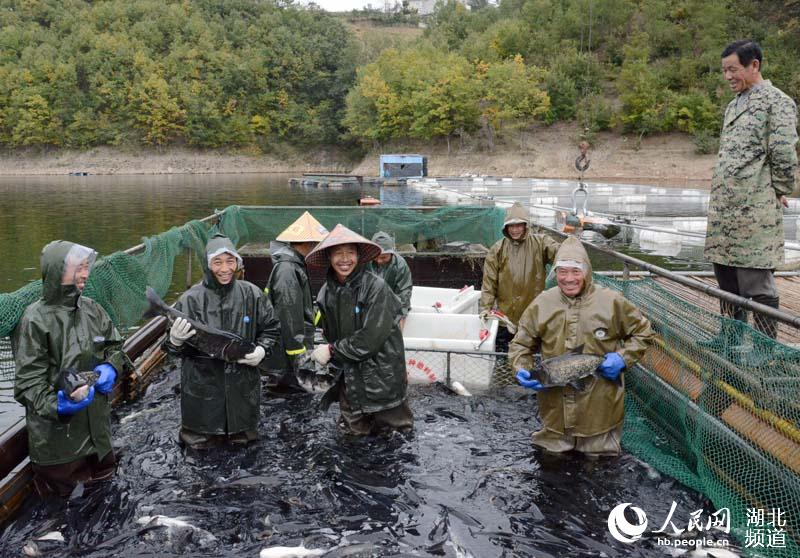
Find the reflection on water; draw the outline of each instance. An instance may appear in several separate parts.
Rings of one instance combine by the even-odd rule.
[[[385,204],[402,205],[441,205],[430,196],[424,197],[419,192],[386,188],[384,194],[376,187],[306,188],[288,186],[289,174],[238,174],[234,175],[153,175],[60,177],[0,177],[0,260],[2,267],[0,278],[0,292],[14,291],[28,281],[40,278],[39,255],[43,246],[54,239],[68,239],[97,249],[101,255],[138,245],[142,237],[160,233],[193,219],[199,219],[229,205],[289,205],[293,206],[356,205],[362,194],[385,198]]]
[[[631,502],[645,509],[654,524],[666,518],[673,500],[678,503],[675,522],[687,523],[690,512],[704,508],[705,502],[695,493],[660,475],[628,454],[616,459],[587,461],[578,456],[548,458],[531,447],[529,437],[536,426],[536,398],[518,387],[466,398],[446,394],[436,386],[412,386],[409,399],[415,414],[415,432],[409,436],[352,438],[337,432],[335,405],[327,414],[316,410],[316,399],[306,395],[263,400],[259,441],[245,449],[223,449],[206,454],[180,451],[175,439],[180,422],[178,370],[174,370],[141,401],[116,412],[126,419],[114,421],[114,439],[123,449],[117,476],[104,492],[63,506],[32,501],[0,540],[0,555],[16,555],[28,540],[49,531],[60,531],[68,541],[55,547],[86,557],[172,555],[254,557],[265,547],[302,545],[316,549],[337,549],[326,556],[434,556],[488,558],[506,556],[665,556],[649,533],[633,546],[614,541],[607,528],[608,513],[620,503]],[[170,528],[148,524],[150,516],[180,517],[192,527]]]

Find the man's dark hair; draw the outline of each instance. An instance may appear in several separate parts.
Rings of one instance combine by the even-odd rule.
[[[723,51],[721,57],[724,58],[736,53],[742,66],[749,66],[754,59],[759,60],[759,67],[761,66],[763,56],[761,48],[755,41],[748,39],[731,42]]]

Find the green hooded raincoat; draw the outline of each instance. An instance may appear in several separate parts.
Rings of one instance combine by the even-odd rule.
[[[292,364],[297,357],[309,350],[313,349],[314,325],[314,308],[307,268],[304,257],[288,244],[276,243],[271,244],[273,268],[265,290],[280,322],[280,343],[268,362],[268,368],[275,370],[287,370],[292,368]]]
[[[25,407],[30,457],[32,462],[45,466],[69,463],[94,454],[100,460],[112,450],[109,401],[107,396],[96,391],[92,404],[72,416],[59,417],[57,413],[57,391],[55,387],[58,374],[62,369],[73,367],[80,371],[89,371],[102,362],[108,362],[116,369],[118,377],[131,368],[131,363],[122,349],[123,340],[104,309],[95,301],[81,296],[75,285],[61,285],[65,258],[74,244],[66,241],[55,241],[44,247],[41,257],[43,297],[28,307],[13,334],[14,351],[16,366],[15,399]]]
[[[317,297],[325,337],[333,346],[332,364],[343,371],[347,399],[353,414],[374,413],[396,407],[406,399],[407,377],[403,339],[398,323],[400,318],[400,302],[383,280],[360,266],[342,284],[337,280],[333,270],[329,270],[326,280]],[[335,386],[325,394],[322,404],[323,408],[338,399],[338,390]]]
[[[384,253],[389,253],[393,256],[386,265],[380,265],[374,260],[367,264],[366,269],[383,279],[400,300],[401,306],[400,312],[402,319],[406,317],[410,310],[413,285],[411,271],[404,258],[396,252],[394,241],[388,234],[380,232],[373,236],[372,241],[379,245]]]
[[[489,311],[495,307],[506,315],[515,325],[523,312],[538,294],[545,290],[546,264],[552,264],[559,245],[556,241],[547,235],[530,233],[530,226],[521,240],[515,241],[508,235],[507,226],[513,223],[529,223],[529,213],[521,204],[515,204],[507,210],[503,232],[504,238],[491,247],[485,259],[480,304],[480,311]]]
[[[179,347],[172,346],[168,336],[164,346],[169,353],[182,356],[181,397],[182,426],[200,434],[224,435],[258,430],[261,386],[258,368],[211,358],[185,343]],[[279,336],[279,324],[269,300],[258,287],[246,281],[234,279],[226,285],[220,285],[206,265],[204,282],[195,285],[182,295],[175,305],[176,309],[203,323],[238,335],[263,347],[269,356]],[[206,255],[217,253],[222,249],[234,255],[239,256],[228,238],[218,235],[208,242]]]

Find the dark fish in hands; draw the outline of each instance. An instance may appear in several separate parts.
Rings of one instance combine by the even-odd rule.
[[[308,352],[300,356],[295,363],[295,374],[299,384],[306,392],[313,393],[323,393],[328,391],[336,382],[338,376],[330,370],[328,365],[321,365],[312,359]]]
[[[213,358],[224,360],[228,362],[235,362],[255,350],[256,345],[231,332],[224,331],[202,323],[166,304],[151,287],[147,287],[146,294],[150,307],[146,315],[151,317],[158,315],[165,316],[171,325],[178,318],[183,318],[189,322],[196,333],[185,342],[201,352]]]
[[[588,378],[593,375],[601,377],[597,369],[604,360],[604,356],[583,353],[584,344],[560,356],[543,360],[534,367],[532,374],[544,387],[561,387],[569,385],[580,391],[584,389]]]
[[[69,399],[76,402],[81,401],[86,398],[90,387],[95,384],[99,377],[99,373],[92,371],[79,372],[74,366],[69,368],[60,370],[56,382],[56,389],[63,392]]]

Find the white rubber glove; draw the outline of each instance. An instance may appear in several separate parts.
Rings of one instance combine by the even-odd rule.
[[[265,350],[261,345],[257,345],[254,351],[245,355],[242,359],[237,360],[237,363],[255,367],[262,361],[265,356]]]
[[[485,310],[479,313],[479,319],[484,322],[488,320],[490,315],[490,311],[486,310]]]
[[[326,344],[316,347],[312,353],[311,358],[315,361],[321,365],[326,365],[330,361],[332,356],[330,346],[331,345]]]
[[[194,330],[188,320],[178,317],[173,323],[170,329],[170,343],[177,348],[184,344],[184,342],[196,333],[196,330]]]

